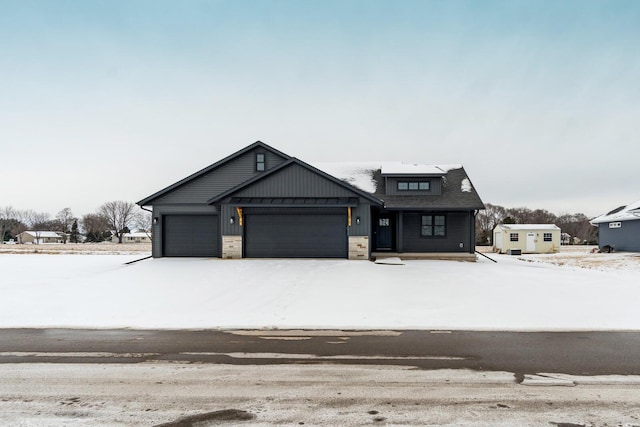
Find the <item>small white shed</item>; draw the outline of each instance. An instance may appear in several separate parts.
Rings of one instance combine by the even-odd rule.
[[[561,231],[559,227],[553,224],[498,224],[493,231],[493,252],[506,253],[510,250],[525,253],[555,253],[560,250],[561,242]]]

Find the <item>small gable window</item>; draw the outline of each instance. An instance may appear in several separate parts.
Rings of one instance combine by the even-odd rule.
[[[421,237],[444,237],[446,234],[446,219],[444,215],[421,215]]]
[[[397,189],[400,191],[428,191],[430,187],[428,181],[399,181],[397,184]]]
[[[265,171],[265,154],[261,153],[257,153],[259,154],[256,154],[256,171]]]

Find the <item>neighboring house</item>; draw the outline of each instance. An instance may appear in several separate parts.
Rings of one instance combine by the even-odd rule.
[[[601,250],[606,247],[610,247],[617,251],[640,252],[640,200],[628,205],[617,208],[605,214],[592,219],[590,223],[598,228],[599,246]]]
[[[16,236],[18,243],[25,244],[38,244],[59,243],[63,243],[63,237],[57,233],[52,231],[24,231]]]
[[[152,252],[154,257],[188,256],[234,258],[333,258],[366,259],[383,254],[445,253],[458,255],[462,259],[475,260],[475,213],[484,206],[462,167],[410,166],[370,169],[360,175],[368,176],[369,191],[348,183],[360,184],[352,179],[340,179],[258,141],[251,145],[138,202],[140,206],[153,207],[153,235]]]
[[[130,233],[125,233],[122,239],[122,243],[151,243],[151,238],[150,234],[143,232],[134,232]],[[119,243],[119,239],[116,235],[112,235],[112,243]]]
[[[510,250],[518,250],[522,253],[555,253],[560,250],[561,242],[561,229],[557,226],[553,224],[499,224],[494,228],[493,235],[494,246],[493,247],[495,252],[506,253]]]

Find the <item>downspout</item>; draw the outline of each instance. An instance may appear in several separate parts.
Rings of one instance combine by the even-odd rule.
[[[158,225],[159,227],[159,224],[156,224],[156,220],[153,216],[153,211],[148,209],[143,206],[141,206],[139,207],[143,210],[151,213],[152,221],[151,227],[152,231],[151,236],[149,236],[152,242],[152,256],[153,258],[154,248],[155,247],[154,242],[153,235],[155,230],[154,229],[154,225]]]

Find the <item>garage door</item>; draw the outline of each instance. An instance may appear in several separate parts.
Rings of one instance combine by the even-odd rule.
[[[165,215],[163,221],[164,238],[163,245],[163,255],[167,257],[219,257],[219,225],[218,216],[212,215]]]
[[[245,258],[346,258],[348,253],[347,218],[345,214],[252,214],[245,217]]]

